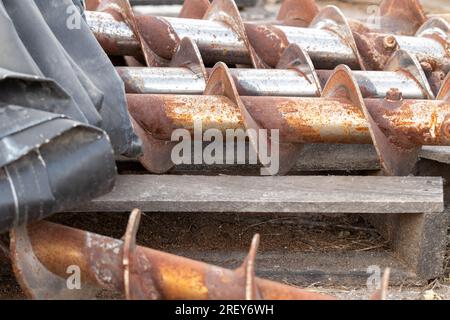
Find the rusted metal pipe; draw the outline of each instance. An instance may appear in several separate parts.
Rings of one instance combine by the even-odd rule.
[[[243,96],[241,99],[249,113],[264,129],[279,129],[281,141],[296,143],[342,143],[371,144],[372,140],[364,113],[351,103],[339,99],[278,97],[257,97]],[[239,107],[225,96],[196,95],[128,95],[127,98],[132,115],[157,139],[170,140],[173,131],[179,128],[188,129],[194,136],[194,120],[202,119],[202,130],[218,129],[224,132],[229,129],[245,129]],[[376,123],[390,136],[400,136],[414,145],[450,145],[449,124],[450,105],[441,101],[399,100],[393,101],[374,99],[365,99],[365,103]]]
[[[345,18],[338,8],[331,6],[323,8],[312,21],[309,28],[257,23],[242,23],[239,13],[232,0],[215,0],[205,15],[203,20],[142,16],[134,17],[134,33],[146,46],[144,54],[154,57],[146,62],[150,66],[164,66],[173,56],[182,38],[189,37],[197,43],[206,64],[211,64],[220,61],[230,64],[244,64],[259,68],[276,66],[285,48],[290,44],[297,44],[305,49],[309,54],[316,67],[327,69],[333,68],[339,64],[346,64],[354,69],[382,70],[386,61],[394,51],[400,48],[416,54],[421,61],[431,62],[435,68],[444,68],[448,63],[448,41],[445,37],[449,27],[443,19],[431,19],[418,31],[415,37],[389,34],[374,33],[369,30],[357,30],[353,32]],[[100,28],[94,27],[95,33],[109,54],[117,54],[110,42],[113,36],[105,37],[97,33]],[[98,25],[95,18],[96,13],[87,13],[88,24]],[[136,54],[134,46],[130,46],[129,56]],[[120,40],[120,30],[122,26],[117,25]],[[122,18],[126,21],[131,18]],[[126,41],[132,42],[132,38]]]
[[[309,81],[294,70],[262,69],[240,69],[230,69],[230,74],[234,77],[239,94],[250,96],[265,96],[310,97],[321,96],[316,84]],[[206,87],[206,81],[184,68],[159,68],[121,67],[117,69],[126,85],[127,93],[150,94],[202,94]],[[405,74],[393,72],[371,71],[358,72],[353,73],[362,90],[364,97],[385,97],[387,92],[392,88],[398,88],[405,99],[425,99],[429,98],[420,85]],[[332,74],[333,70],[317,70],[317,74],[323,86]],[[213,70],[208,68],[206,72],[210,73]]]
[[[246,30],[251,44],[260,58],[270,66],[274,67],[286,47],[290,44],[295,43],[305,48],[310,54],[315,66],[323,68],[330,68],[339,63],[345,63],[353,69],[362,68],[369,70],[382,70],[386,61],[395,50],[402,49],[416,55],[420,61],[427,61],[441,67],[449,63],[448,25],[443,19],[435,18],[428,21],[419,29],[415,36],[409,36],[368,32],[360,33],[350,31],[343,16],[339,17],[341,22],[330,26],[336,28],[340,25],[345,25],[341,29],[347,31],[339,37],[328,32],[328,38],[322,30],[317,30],[317,26],[322,26],[321,21],[340,21],[334,7],[327,7],[322,10],[324,17],[318,15],[309,29],[284,26],[252,24],[246,24]],[[337,29],[335,33],[341,34],[341,30]]]
[[[128,0],[109,0],[99,10],[105,14],[112,15],[107,21],[106,26],[102,26],[102,17],[98,18],[100,12],[86,12],[86,19],[92,30],[107,53],[113,55],[120,55],[124,52],[118,52],[114,49],[120,45],[113,40],[130,43],[130,51],[124,55],[136,56],[134,44],[139,43],[147,64],[153,66],[166,66],[174,54],[177,47],[183,37],[191,37],[202,51],[204,62],[213,64],[218,61],[224,61],[231,64],[245,64],[257,67],[265,67],[253,51],[245,33],[245,28],[240,16],[238,8],[232,0],[215,0],[204,15],[203,19],[167,18],[147,16],[135,16]],[[110,22],[114,20],[127,23],[131,32],[126,32],[127,40],[123,39],[122,25],[117,24],[117,28],[112,27]],[[107,29],[107,35],[102,35],[103,29]]]
[[[441,70],[445,73],[449,72],[450,64],[450,46],[448,38],[449,30],[449,26],[447,22],[441,18],[431,18],[418,30],[415,36],[402,36],[390,34],[384,34],[369,32],[362,33],[354,32],[355,39],[362,58],[363,62],[367,69],[380,69],[389,58],[393,52],[399,49],[403,49],[415,55],[424,66],[431,71]]]
[[[377,6],[372,6],[373,11],[369,12],[370,17],[366,17],[364,22],[352,19],[349,19],[349,23],[354,31],[362,29],[401,35],[414,35],[417,31],[425,22],[428,18],[419,0],[384,0]],[[320,10],[314,0],[283,0],[277,18],[277,22],[272,24],[282,24],[300,27],[308,27]]]
[[[183,2],[183,6],[180,12],[179,17],[183,18],[200,19],[204,16],[210,5],[210,1],[208,0],[186,0]]]
[[[374,143],[385,173],[392,175],[400,175],[409,174],[417,160],[419,148],[423,145],[450,145],[450,103],[438,100],[403,100],[401,92],[396,89],[389,90],[384,99],[363,99],[359,88],[348,67],[339,66],[327,82],[321,98],[265,97],[240,97],[226,66],[220,62],[212,72],[203,96],[187,95],[128,95],[129,110],[135,121],[136,131],[145,142],[144,155],[140,160],[150,171],[163,172],[173,166],[170,159],[170,153],[173,146],[170,141],[174,129],[184,128],[194,134],[194,120],[201,120],[202,130],[217,129],[223,132],[229,129],[275,129],[279,131],[280,143],[280,173],[288,172],[297,159],[298,153],[304,143]]]
[[[247,96],[296,96],[309,97],[320,96],[322,89],[333,72],[332,70],[315,70],[313,65],[307,53],[297,45],[293,44],[286,49],[277,66],[278,69],[255,69],[235,68],[229,69],[230,73],[234,80],[239,94]],[[124,81],[127,93],[152,94],[202,94],[206,87],[207,77],[204,76],[211,73],[212,69],[204,67],[201,55],[194,42],[184,37],[175,55],[175,63],[171,63],[171,68],[155,67],[151,68],[139,67],[118,67],[117,71]],[[428,83],[427,79],[415,57],[404,51],[400,50],[395,52],[385,67],[385,71],[353,71],[364,98],[384,98],[387,92],[392,88],[397,88],[406,99],[433,99],[434,95]],[[190,65],[184,64],[188,55],[189,57]]]
[[[15,230],[11,234],[11,254],[15,273],[23,289],[30,297],[38,299],[47,298],[74,298],[74,294],[96,294],[91,286],[107,289],[124,294],[127,299],[172,299],[205,300],[242,299],[325,300],[334,299],[333,297],[289,286],[255,277],[255,259],[259,241],[258,235],[253,239],[249,254],[241,267],[236,270],[226,269],[136,245],[135,240],[141,214],[139,210],[133,210],[123,241],[47,222],[41,222]],[[67,290],[67,271],[70,266],[76,266],[80,269],[82,278],[82,290]]]
[[[184,0],[183,5],[179,14],[179,17],[186,18],[197,19],[201,19],[209,8],[210,4],[209,0]],[[101,10],[110,4],[112,0],[85,0],[85,6],[86,10],[91,11]],[[129,1],[130,6],[135,4],[131,1]]]
[[[85,7],[88,11],[89,10],[93,11],[97,9],[99,5],[102,0],[86,0],[85,3]]]
[[[117,14],[117,8],[128,8],[124,11],[128,12],[130,7],[128,1],[118,0],[89,0],[87,3],[87,11],[85,14],[92,31],[108,53],[116,55],[124,55],[139,56],[139,39],[134,35],[133,28],[133,20],[126,14]],[[308,26],[319,11],[317,6],[314,0],[288,0],[282,2],[277,20],[272,23],[300,26]],[[186,0],[183,4],[179,17],[190,19],[203,19],[211,6],[209,0]],[[237,14],[232,11],[232,15]],[[127,23],[132,24],[129,27]]]
[[[85,15],[91,30],[96,37],[98,41],[106,52],[112,54],[121,56],[123,55],[138,56],[142,54],[141,48],[140,44],[135,35],[126,22],[117,20],[111,14],[104,12],[96,12],[86,11]]]
[[[249,40],[257,45],[260,50],[264,61],[269,64],[273,62],[265,52],[270,49],[271,51],[282,50],[285,43],[280,43],[278,38],[269,39],[260,33],[261,29],[255,30],[254,26],[259,27],[251,23],[244,25],[232,0],[215,0],[205,15],[204,20],[139,16],[135,17],[138,26],[141,31],[142,38],[155,55],[164,60],[170,60],[183,37],[188,37],[197,43],[206,64],[212,64],[221,61],[231,64],[244,64],[259,67],[265,66],[258,59],[249,43]],[[312,23],[311,28],[298,28],[287,26],[277,26],[286,32],[286,39],[292,43],[297,43],[305,48],[311,56],[312,60],[325,68],[334,67],[338,64],[344,63],[354,68],[359,68],[360,64],[357,55],[356,46],[352,40],[351,32],[340,10],[335,7],[327,7],[321,11]],[[89,25],[107,52],[114,55],[120,54],[110,42],[116,31],[118,41],[123,41],[123,34],[122,25],[117,24],[117,29],[111,28],[111,18],[107,20],[107,26],[99,27],[103,18],[98,19],[98,12],[90,12],[85,15]],[[135,47],[130,45],[130,50],[126,55],[136,55]],[[133,43],[133,39],[131,36],[126,42]],[[108,36],[101,34],[104,28]],[[221,19],[224,14],[229,19]],[[251,37],[247,41],[247,34]],[[144,30],[153,30],[148,33]]]
[[[285,49],[290,44],[296,44],[305,49],[308,53],[315,66],[325,69],[331,69],[340,64],[346,64],[352,69],[360,69],[362,66],[356,44],[353,38],[351,29],[346,19],[340,10],[334,6],[327,6],[320,11],[311,23],[308,28],[304,28],[281,25],[250,23],[246,23],[246,31],[251,44],[260,58],[269,66],[275,67]]]

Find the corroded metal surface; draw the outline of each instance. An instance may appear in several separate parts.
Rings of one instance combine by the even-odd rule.
[[[210,6],[210,1],[208,0],[185,0],[183,4],[183,6],[179,15],[179,17],[183,18],[200,19],[203,17]]]
[[[97,9],[99,5],[102,0],[86,0],[85,2],[85,6],[87,10],[94,11]]]
[[[401,32],[401,34],[408,35],[413,35],[421,25],[425,23],[427,17],[423,8],[419,0],[384,0],[380,5],[381,24],[382,24],[381,28],[385,31],[389,31],[393,33]]]
[[[201,20],[142,16],[136,18],[138,28],[133,28],[155,57],[156,61],[147,61],[149,66],[160,66],[171,59],[181,39],[189,36],[199,47],[205,62],[209,65],[222,61],[230,65],[242,64],[260,68],[275,67],[284,51],[291,44],[298,44],[306,50],[317,68],[331,69],[340,64],[346,64],[353,69],[383,70],[392,53],[399,49],[406,50],[417,56],[425,70],[430,73],[429,77],[438,82],[435,74],[433,78],[431,72],[447,73],[449,67],[448,34],[448,24],[444,19],[435,17],[425,20],[422,10],[415,1],[410,2],[401,0],[383,2],[381,13],[381,28],[375,29],[353,22],[349,23],[337,7],[328,6],[317,12],[314,5],[308,1],[303,18],[300,12],[292,9],[302,3],[290,0],[281,9],[279,18],[288,20],[267,23],[257,22],[242,23],[235,5],[231,0],[215,0]],[[397,22],[407,19],[412,23],[405,29],[398,33],[393,30]],[[107,41],[104,46],[109,54],[121,54],[119,50],[115,52]],[[302,23],[291,23],[295,19],[299,21],[308,20],[308,27],[299,27]],[[406,8],[402,11],[394,9],[397,2]],[[87,15],[95,26],[94,12]],[[130,45],[129,55],[135,55],[134,48]],[[415,30],[414,34],[406,29]],[[117,30],[122,29],[118,23]],[[416,27],[420,22],[421,28]],[[286,12],[293,12],[291,16]],[[100,35],[100,41],[104,41]]]
[[[171,134],[175,129],[184,128],[194,134],[194,120],[201,120],[203,130],[216,129],[223,131],[230,129],[278,129],[280,136],[280,141],[292,147],[307,143],[375,143],[385,174],[396,175],[409,174],[417,159],[417,151],[421,145],[449,145],[450,105],[442,100],[404,100],[398,90],[393,89],[389,91],[384,99],[363,99],[361,92],[348,67],[339,66],[326,84],[322,98],[266,97],[239,97],[231,76],[224,64],[218,64],[210,77],[205,95],[128,95],[128,100],[130,112],[145,134],[160,141],[170,141]],[[280,159],[291,164],[296,155],[288,153],[285,160],[280,153]],[[404,158],[400,161],[392,160],[405,153],[410,156],[409,161]],[[208,90],[208,88],[216,88],[230,88],[221,93]],[[150,171],[157,170],[152,163],[142,162]],[[287,164],[282,171],[287,172],[290,168]],[[149,152],[153,147],[147,146]]]
[[[309,97],[320,96],[323,87],[333,72],[329,70],[315,70],[313,65],[307,53],[297,45],[293,44],[286,49],[281,57],[276,69],[261,69],[233,68],[229,70],[234,80],[239,94],[246,96],[298,96]],[[154,94],[164,93],[171,94],[203,94],[208,77],[212,69],[205,69],[201,56],[194,42],[188,38],[184,38],[171,63],[172,68],[118,67],[118,71],[124,81],[127,93]],[[402,93],[403,98],[410,99],[433,99],[434,95],[426,77],[417,59],[405,51],[400,50],[395,52],[387,64],[384,71],[354,71],[353,74],[365,98],[384,98],[389,89],[396,88]]]
[[[140,45],[133,32],[129,27],[128,24],[123,21],[118,21],[111,15],[107,13],[99,12],[92,14],[87,10],[86,14],[91,30],[103,48],[108,53],[113,53],[117,55],[129,55],[136,56],[140,54],[141,50]]]
[[[450,74],[448,74],[444,81],[440,91],[437,96],[437,98],[442,100],[449,101],[450,101]]]
[[[262,60],[270,66],[274,67],[278,62],[284,50],[290,44],[297,44],[302,47],[307,51],[315,65],[322,68],[332,68],[340,64],[346,64],[354,68],[359,69],[361,65],[358,52],[349,26],[345,18],[339,9],[334,6],[327,6],[320,11],[311,23],[309,28],[302,28],[289,26],[252,23],[246,24],[246,30],[251,43]]]
[[[195,41],[202,52],[205,62],[214,63],[220,60],[235,64],[248,64],[257,67],[265,67],[253,51],[245,32],[245,29],[240,17],[239,11],[234,2],[229,0],[215,0],[207,9],[202,20],[195,19],[169,18],[146,16],[135,16],[128,1],[124,0],[104,0],[97,10],[114,16],[117,21],[117,29],[106,27],[107,36],[99,34],[98,12],[87,12],[86,16],[88,23],[95,27],[94,32],[108,54],[117,55],[125,54],[120,50],[115,50],[120,44],[131,43],[129,52],[124,55],[136,55],[134,46],[137,41],[141,46],[148,66],[165,66],[173,56],[181,40],[185,37],[190,37]],[[125,41],[121,23],[126,22],[129,27]],[[115,44],[110,44],[111,40],[116,32]]]
[[[254,236],[249,253],[242,266],[235,270],[224,269],[219,267],[135,245],[135,239],[141,212],[135,209],[132,214],[123,240],[118,240],[80,230],[70,228],[47,222],[36,223],[26,228],[17,229],[12,232],[11,256],[14,264],[14,269],[24,291],[32,298],[59,298],[68,299],[76,297],[67,293],[64,296],[54,283],[65,282],[66,273],[68,266],[79,266],[82,276],[82,290],[70,290],[76,294],[94,292],[93,287],[107,289],[122,293],[129,299],[212,299],[216,300],[232,299],[237,300],[264,299],[275,300],[279,299],[306,300],[329,300],[333,297],[255,277],[255,257],[259,242],[259,235]],[[44,280],[41,287],[34,287],[35,281]],[[33,260],[28,259],[32,254]]]
[[[317,5],[314,0],[284,0],[281,5],[279,12],[277,16],[277,21],[281,22],[287,25],[293,25],[303,27],[308,26],[319,12],[319,9]]]

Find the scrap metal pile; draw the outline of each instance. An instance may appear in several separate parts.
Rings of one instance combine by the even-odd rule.
[[[280,129],[280,173],[287,173],[295,163],[304,143],[337,143],[374,144],[385,173],[391,175],[409,175],[416,162],[422,145],[449,145],[449,105],[445,100],[448,82],[449,61],[448,22],[439,17],[427,18],[416,1],[384,1],[376,31],[359,22],[347,20],[337,7],[329,6],[319,10],[313,1],[285,1],[275,22],[243,22],[233,1],[214,1],[201,12],[196,12],[191,17],[171,18],[135,15],[127,1],[103,1],[96,12],[86,12],[87,23],[108,55],[124,57],[122,63],[127,67],[118,67],[118,71],[126,85],[128,105],[138,134],[144,142],[144,155],[139,159],[150,172],[161,173],[172,169],[170,134],[177,128],[193,129],[193,119],[201,119],[204,131],[211,128],[222,130],[230,128]],[[398,8],[404,2],[410,3],[403,11]],[[206,68],[218,63],[214,69]]]
[[[384,0],[380,7],[380,15],[373,18],[374,24],[349,19],[335,6],[318,7],[313,0],[285,0],[275,21],[243,21],[234,0],[186,0],[179,18],[137,15],[128,0],[88,0],[82,13],[72,12],[78,27],[68,27],[67,8],[79,3],[71,0],[24,1],[0,0],[0,38],[4,44],[0,54],[0,232],[11,230],[11,255],[16,275],[24,291],[32,298],[54,298],[95,297],[101,288],[112,290],[132,299],[320,299],[329,297],[255,277],[254,260],[259,239],[257,235],[243,266],[233,271],[137,246],[135,240],[140,214],[138,210],[133,211],[124,239],[118,240],[46,222],[30,223],[107,193],[113,188],[116,174],[114,154],[138,159],[150,173],[165,173],[173,168],[171,136],[175,129],[185,128],[194,136],[194,121],[201,121],[203,130],[214,129],[224,133],[228,129],[279,129],[280,169],[268,174],[287,174],[297,161],[305,144],[374,144],[384,175],[409,175],[416,164],[422,146],[450,146],[450,61],[449,22],[443,17],[427,16],[417,0]],[[87,286],[81,291],[67,290],[65,277],[67,265],[81,265]],[[249,135],[261,166],[270,168],[266,158],[259,153],[257,138]],[[385,296],[386,283],[376,298]],[[265,141],[269,147],[274,141],[267,135]]]

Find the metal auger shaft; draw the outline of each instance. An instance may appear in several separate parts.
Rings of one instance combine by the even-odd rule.
[[[239,96],[231,75],[224,64],[219,63],[212,72],[205,91],[205,95],[154,95],[132,94],[127,96],[130,112],[135,121],[135,128],[146,146],[141,161],[150,171],[163,172],[171,168],[170,152],[173,145],[170,138],[175,129],[186,128],[195,137],[196,121],[201,122],[202,130],[214,129],[226,134],[228,129],[257,129],[278,130],[280,142],[280,146],[285,145],[285,150],[280,151],[282,166],[281,173],[287,172],[296,159],[299,150],[304,143],[324,143],[375,144],[386,173],[396,175],[408,174],[417,159],[418,150],[423,145],[450,145],[450,103],[440,100],[403,100],[400,92],[395,89],[390,90],[384,99],[363,99],[357,83],[348,67],[339,66],[327,82],[321,98],[289,97],[263,97]]]
[[[263,96],[310,97],[321,96],[315,84],[310,82],[295,70],[259,69],[230,69],[230,73],[235,80],[239,94],[250,96]],[[124,67],[117,69],[125,83],[128,93],[151,94],[203,94],[207,82],[186,68],[133,68]],[[405,99],[426,99],[427,97],[420,85],[407,75],[394,72],[372,71],[352,72],[366,97],[384,97],[391,88],[398,88]],[[322,86],[326,83],[333,71],[323,70],[316,70]],[[209,74],[212,69],[206,69]]]
[[[214,63],[222,60],[234,64],[251,64],[247,49],[245,45],[233,31],[221,22],[176,18],[140,17],[138,18],[146,28],[144,29],[153,30],[147,34],[145,38],[153,51],[159,56],[167,60],[171,59],[179,43],[179,39],[185,37],[189,37],[195,40],[204,54],[205,61]],[[89,25],[92,31],[106,52],[112,55],[120,55],[137,56],[141,54],[139,41],[135,37],[133,32],[125,22],[116,20],[110,14],[102,12],[86,12],[86,17]]]
[[[354,54],[349,48],[338,42],[336,37],[329,36],[328,39],[324,36],[315,41],[310,41],[307,38],[308,32],[313,39],[320,33],[313,29],[302,29],[285,26],[253,26],[248,28],[249,39],[262,59],[270,65],[274,65],[288,44],[295,43],[304,46],[311,55],[311,57],[316,64],[324,68],[336,66],[336,63],[341,64],[346,64],[352,67],[357,67],[358,63]],[[440,43],[432,39],[423,38],[408,36],[395,36],[398,46],[403,49],[419,55],[429,55],[431,59],[441,60],[446,56],[446,52]],[[377,35],[377,38],[382,40],[389,39],[390,35]],[[265,49],[269,41],[272,46],[272,51],[270,52]],[[337,50],[338,56],[332,56],[333,50]],[[275,36],[279,41],[272,41]],[[282,41],[284,37],[286,37],[286,41]],[[322,35],[325,35],[322,30]],[[335,60],[339,62],[332,62]]]
[[[163,33],[159,35],[158,44],[166,47],[165,49],[155,48],[156,52],[161,58],[170,60],[172,55],[173,43],[185,36],[189,36],[198,40],[199,46],[204,47],[205,54],[211,54],[212,63],[223,60],[232,63],[253,64],[248,55],[248,43],[245,43],[245,29],[241,21],[238,9],[233,1],[218,1],[213,5],[207,0],[186,0],[178,17],[187,19],[160,18],[148,19],[144,17],[136,17],[128,0],[92,0],[92,4],[87,9],[101,11],[86,11],[85,13],[88,24],[100,43],[108,54],[117,55],[140,56],[142,51],[153,50],[153,48],[141,48],[142,41],[147,41],[147,36],[152,37],[152,33],[147,33],[148,27],[156,27]],[[301,5],[296,0],[283,2],[276,22],[280,24],[285,22],[294,25],[307,26],[318,12],[318,8],[314,0],[301,0]],[[160,30],[163,24],[173,23],[174,30]],[[192,21],[195,19],[203,19],[203,21]],[[160,43],[159,41],[165,41],[165,45]],[[165,63],[159,59],[159,63]]]
[[[235,20],[233,26],[222,21],[215,21],[207,18],[202,20],[145,16],[137,16],[136,19],[140,27],[142,38],[153,52],[159,57],[166,60],[171,60],[181,39],[187,37],[192,39],[198,46],[206,64],[213,64],[220,61],[230,64],[237,64],[252,65],[251,50],[244,29],[250,30],[255,37],[259,36],[259,32],[254,32],[251,24],[247,24],[240,32],[236,32],[239,18],[239,12],[231,10],[223,13],[233,16]],[[314,61],[325,68],[334,67],[339,64],[347,64],[355,68],[359,68],[359,63],[354,51],[339,35],[324,29],[299,28],[283,26],[287,30],[302,30],[295,37],[295,42],[305,46]],[[130,27],[127,31],[124,22],[117,21],[109,13],[87,12],[86,17],[91,29],[107,53],[113,55],[137,55],[136,46],[140,44]],[[277,50],[278,41],[269,41],[263,37],[257,47],[264,46],[266,50]],[[226,3],[231,8],[232,1],[216,1],[210,9],[212,18]],[[262,51],[264,60],[268,58]],[[153,30],[147,33],[143,30]],[[332,53],[334,58],[330,59]]]
[[[438,23],[429,23],[418,32],[417,36],[397,36],[386,34],[371,33],[367,36],[376,39],[370,43],[364,41],[364,37],[358,36],[356,42],[352,31],[347,21],[339,9],[333,6],[326,7],[319,12],[308,28],[280,25],[252,23],[242,23],[238,11],[232,0],[215,0],[202,20],[193,19],[134,16],[136,28],[125,31],[123,22],[117,21],[112,17],[106,18],[105,13],[90,12],[86,13],[88,23],[107,53],[114,55],[137,55],[136,45],[145,42],[147,54],[157,57],[158,62],[171,60],[181,40],[185,37],[191,38],[198,46],[207,65],[220,61],[230,64],[242,64],[257,67],[276,66],[285,48],[290,44],[297,44],[307,51],[316,67],[330,70],[340,64],[345,64],[354,69],[384,68],[373,63],[374,56],[384,56],[384,62],[398,48],[414,53],[421,58],[440,66],[446,64],[448,59],[448,44],[444,35],[448,28],[443,20]],[[128,45],[129,51],[124,53]]]
[[[402,49],[416,56],[424,68],[424,71],[439,71],[445,74],[449,72],[450,68],[450,49],[449,34],[450,30],[449,25],[443,18],[429,18],[416,33],[415,36],[402,36],[390,34],[383,34],[371,32],[353,32],[364,66],[368,69],[380,69],[395,50]]]
[[[243,299],[324,300],[334,299],[333,297],[300,289],[272,281],[256,278],[254,269],[256,253],[259,242],[259,236],[255,236],[248,256],[241,267],[236,270],[230,270],[136,245],[135,240],[140,217],[140,210],[133,210],[123,241],[47,222],[41,222],[14,230],[11,234],[11,255],[14,265],[14,269],[23,290],[31,297],[37,299],[49,298],[70,299],[76,294],[82,295],[84,299],[97,293],[101,288],[124,294],[127,299],[167,299],[208,300]],[[79,266],[82,277],[82,290],[67,290],[67,271],[70,266]]]
[[[322,88],[332,74],[333,70],[315,70],[307,53],[296,45],[290,45],[285,51],[278,64],[278,69],[255,69],[235,68],[229,69],[230,73],[234,80],[239,94],[245,96],[290,96],[313,97],[321,95]],[[154,67],[118,67],[117,70],[124,81],[127,93],[152,94],[202,94],[205,89],[208,76],[213,70],[203,66],[202,58],[194,42],[185,37],[181,42],[170,68]],[[399,89],[405,99],[426,99],[434,97],[419,63],[415,58],[405,51],[399,50],[393,56],[390,61],[386,64],[385,71],[353,71],[354,76],[361,90],[364,97],[384,98],[387,92],[393,88]]]
[[[241,20],[238,8],[232,0],[215,0],[206,12],[202,20],[198,19],[176,18],[167,18],[148,16],[138,16],[134,14],[128,1],[124,0],[112,0],[109,5],[104,6],[100,12],[86,12],[86,19],[88,24],[100,43],[108,54],[113,55],[144,56],[148,65],[157,66],[164,66],[172,57],[182,38],[189,37],[195,41],[202,52],[205,62],[213,64],[218,61],[224,61],[231,64],[245,64],[263,68],[263,63],[257,60],[257,56],[253,53],[245,33],[245,28]],[[141,47],[141,51],[136,53],[136,43]],[[124,30],[126,24],[129,30]]]
[[[428,61],[441,66],[449,63],[449,44],[445,36],[440,37],[439,34],[448,32],[448,26],[442,21],[442,28],[428,24],[424,25],[418,32],[416,36],[407,36],[376,33],[372,32],[360,35],[351,31],[344,18],[335,7],[325,7],[312,23],[310,28],[300,28],[288,26],[274,25],[246,24],[246,30],[250,43],[260,58],[267,64],[272,67],[276,65],[286,47],[290,44],[297,44],[304,48],[310,55],[316,67],[331,69],[338,64],[346,64],[353,69],[361,68],[376,70],[383,69],[384,64],[394,51],[400,49],[407,51],[417,56],[420,61]],[[332,21],[328,26],[324,26],[325,30],[319,29],[325,21]],[[373,61],[382,61],[378,65]],[[365,41],[367,35],[370,41]],[[329,31],[330,27],[335,32]]]
[[[141,46],[133,31],[126,22],[115,19],[113,15],[105,12],[98,12],[86,11],[85,14],[87,21],[91,30],[96,37],[98,41],[102,46],[106,53],[113,55],[122,56],[122,55],[137,56],[142,55]]]
[[[152,94],[195,94],[200,95],[204,92],[206,85],[206,80],[192,72],[188,69],[180,67],[176,68],[138,68],[121,67],[116,69],[124,80],[127,93]],[[293,70],[259,69],[229,69],[236,82],[239,93],[243,95],[284,96],[316,96],[318,92],[314,84],[309,82],[297,72]],[[208,74],[212,69],[207,69]]]
[[[319,98],[271,97],[243,97],[241,99],[252,118],[264,128],[279,130],[281,141],[296,143],[342,143],[371,144],[372,141],[365,115],[353,104],[339,99]],[[194,135],[194,121],[200,118],[203,130],[218,129],[224,132],[228,129],[245,129],[239,107],[228,98],[223,96],[153,95],[128,95],[127,99],[131,113],[156,139],[170,140],[172,132],[178,128],[186,128]],[[375,121],[388,136],[417,145],[450,145],[450,104],[440,101],[405,100],[401,101],[391,101],[375,99],[365,99],[366,106]]]

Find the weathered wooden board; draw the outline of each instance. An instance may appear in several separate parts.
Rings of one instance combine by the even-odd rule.
[[[80,204],[75,212],[127,212],[136,207],[148,212],[236,212],[321,213],[415,213],[440,212],[444,211],[443,194],[443,178],[414,177],[336,176],[287,176],[283,177],[205,176],[155,175],[121,175],[118,179],[115,189],[109,194],[86,204]]]
[[[421,152],[421,156],[422,158],[432,160],[443,163],[450,164],[450,146],[424,146]]]

